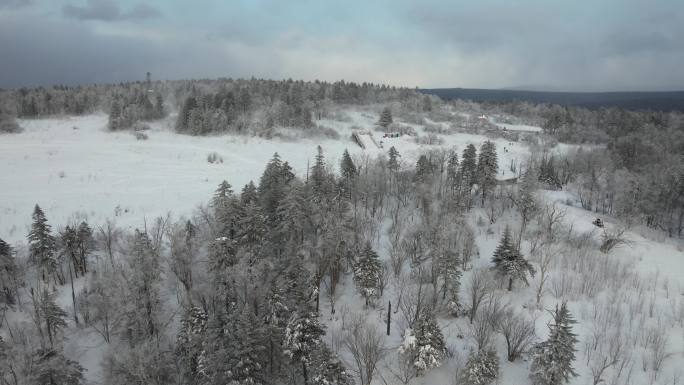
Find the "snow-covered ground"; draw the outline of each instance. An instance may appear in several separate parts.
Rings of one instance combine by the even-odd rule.
[[[171,130],[173,119],[153,124],[147,140],[138,140],[128,132],[106,132],[106,115],[19,121],[24,130],[21,134],[0,136],[0,237],[16,244],[25,243],[34,203],[42,206],[52,226],[64,225],[75,213],[95,226],[112,217],[120,227],[142,226],[144,220],[171,212],[175,217],[190,213],[197,205],[207,201],[219,183],[226,178],[237,190],[252,179],[257,183],[267,161],[277,152],[290,163],[298,174],[303,175],[316,154],[316,146],[321,145],[329,163],[336,165],[345,148],[356,158],[385,154],[392,145],[398,149],[405,167],[412,166],[420,152],[437,146],[418,145],[413,137],[383,138],[383,149],[372,146],[364,150],[351,141],[350,135],[356,129],[369,130],[378,142],[382,134],[372,129],[378,115],[362,110],[344,111],[345,119],[328,119],[316,122],[339,132],[340,139],[300,139],[293,141],[228,135],[205,137],[178,135]],[[651,286],[638,288],[637,279],[623,287],[636,299],[640,289],[645,299],[641,311],[653,305],[658,316],[645,317],[644,326],[667,328],[669,355],[656,384],[677,384],[683,362],[681,317],[684,312],[684,253],[675,241],[651,239],[633,229],[624,234],[633,243],[613,250],[609,255]],[[321,317],[328,326],[328,343],[339,343],[339,330],[345,315],[364,312],[382,330],[387,299],[395,303],[399,283],[391,282],[377,308],[365,309],[351,278],[347,276],[336,301],[336,316],[331,316],[329,303],[321,297]],[[572,385],[591,384],[591,373],[583,351],[595,333],[593,315],[611,302],[606,291],[599,291],[594,298],[570,298],[570,309],[580,323],[576,330],[580,339],[575,367],[580,375],[571,381]],[[467,318],[438,320],[449,345],[457,355],[442,366],[415,380],[411,384],[453,384],[455,368],[464,363],[471,345]],[[96,384],[100,379],[99,361],[104,351],[103,342],[94,332],[70,327],[65,352],[88,369],[87,378]],[[476,208],[468,220],[474,227],[480,257],[474,260],[474,266],[487,267],[505,224],[517,225],[517,218],[508,214],[494,224],[476,224],[478,217],[486,218],[485,210]],[[539,197],[566,210],[564,225],[577,233],[591,233],[592,239],[599,240],[602,232],[590,223],[596,215],[570,204],[574,198],[567,192],[544,192]],[[549,314],[533,305],[535,279],[530,287],[517,286],[512,293],[497,291],[505,302],[534,319],[538,338],[546,337]],[[495,343],[501,359],[500,385],[528,384],[528,363],[521,360],[512,363],[505,361],[505,342],[497,335]],[[524,163],[529,151],[523,144],[496,139],[501,179],[512,177],[508,167],[511,162]],[[397,383],[386,370],[401,342],[400,320],[395,319],[391,335],[384,341],[389,353],[381,367],[388,385]],[[629,379],[630,384],[651,384],[650,370],[643,371],[641,357],[649,353],[636,344],[632,346],[634,362]],[[444,148],[456,148],[459,154],[470,142],[479,147],[486,137],[459,133],[441,136]],[[550,309],[560,300],[549,289],[542,298],[543,308]],[[58,299],[63,308],[71,308],[70,292],[65,286]],[[384,234],[376,248],[382,259],[389,259]],[[215,151],[224,161],[210,165],[206,156]],[[608,229],[621,225],[616,219],[603,217]],[[471,272],[465,272],[461,286],[466,287]],[[529,256],[529,244],[523,242],[523,253]],[[425,134],[419,125],[412,125],[419,135]],[[560,146],[559,151],[570,151],[570,146]],[[75,283],[77,289],[84,283],[82,278]],[[553,276],[557,277],[564,269],[556,269]],[[634,331],[631,320],[627,332]],[[632,302],[623,306],[631,308]]]
[[[107,115],[101,114],[87,116],[18,121],[25,132],[0,136],[0,196],[0,238],[15,244],[26,239],[34,204],[40,205],[52,226],[66,225],[75,215],[97,225],[112,217],[119,226],[130,228],[143,225],[144,221],[170,212],[175,216],[188,214],[199,204],[206,202],[222,179],[228,180],[237,191],[252,179],[256,184],[266,164],[276,151],[300,175],[305,175],[307,165],[313,162],[317,145],[321,146],[329,163],[336,166],[345,148],[354,156],[368,155],[377,156],[395,145],[406,165],[414,163],[417,154],[429,146],[416,144],[413,137],[385,138],[382,149],[370,145],[365,151],[351,141],[350,136],[355,127],[371,131],[377,142],[382,134],[371,130],[378,116],[358,111],[348,111],[346,121],[323,120],[319,123],[337,130],[341,139],[300,139],[292,141],[229,135],[202,137],[174,134],[173,119],[152,124],[148,140],[138,140],[129,132],[106,132]],[[497,145],[503,171],[499,178],[511,177],[507,167],[511,159],[521,162],[528,154],[522,145],[509,146],[506,140],[498,140]],[[478,147],[487,138],[477,135],[460,134],[444,136],[444,147],[455,147],[459,153],[471,142]],[[224,161],[213,165],[207,161],[207,156],[215,151]]]
[[[520,124],[512,124],[497,122],[496,119],[490,119],[490,122],[502,129],[505,129],[509,131],[513,131],[536,132],[542,132],[542,127]]]

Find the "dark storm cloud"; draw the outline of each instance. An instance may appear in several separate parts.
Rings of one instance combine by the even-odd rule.
[[[97,35],[84,24],[60,21],[38,23],[0,15],[0,50],[2,58],[0,62],[0,87],[10,88],[41,85],[105,83],[144,79],[145,73],[150,70],[155,78],[197,77],[203,75],[214,76],[247,70],[232,64],[236,61],[229,56],[215,55],[215,60],[187,60],[202,55],[209,50],[200,44],[194,44],[180,41],[169,43],[134,37]]]
[[[81,20],[95,20],[108,21],[127,20],[146,19],[160,16],[160,11],[149,5],[140,3],[136,5],[130,10],[125,12],[121,10],[119,6],[116,2],[108,0],[88,0],[86,4],[82,6],[67,4],[63,6],[62,11],[65,17]]]

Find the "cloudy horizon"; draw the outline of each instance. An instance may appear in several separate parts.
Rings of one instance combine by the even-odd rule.
[[[59,84],[71,85],[142,80],[147,70],[157,79],[212,78],[222,77],[318,80],[368,82],[420,88],[516,88],[577,91],[644,91],[684,89],[684,10],[673,1],[608,0],[600,3],[585,1],[572,2],[524,0],[512,4],[507,1],[352,1],[344,2],[310,1],[285,2],[273,0],[223,2],[216,0],[189,2],[85,0],[0,0],[0,89]]]

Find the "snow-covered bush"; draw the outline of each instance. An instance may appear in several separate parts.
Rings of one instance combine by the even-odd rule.
[[[214,164],[223,163],[223,159],[222,158],[219,154],[215,152],[212,152],[207,155],[207,159],[208,163]]]

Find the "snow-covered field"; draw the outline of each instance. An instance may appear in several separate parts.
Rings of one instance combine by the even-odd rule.
[[[288,161],[299,175],[305,175],[307,165],[313,162],[317,144],[322,147],[329,164],[337,165],[345,148],[354,156],[377,156],[395,145],[406,165],[412,164],[420,151],[430,146],[419,145],[410,137],[384,138],[384,149],[371,146],[364,151],[350,140],[353,125],[371,131],[377,116],[349,110],[349,122],[326,120],[321,123],[338,131],[341,139],[300,139],[291,141],[228,135],[204,137],[196,137],[172,133],[173,119],[152,124],[148,140],[138,140],[129,132],[106,132],[107,116],[103,114],[75,117],[19,121],[24,133],[0,136],[0,206],[0,238],[13,243],[25,240],[31,220],[33,205],[40,205],[52,225],[65,225],[76,215],[97,226],[109,218],[114,219],[119,226],[132,228],[169,211],[176,217],[190,212],[198,205],[208,200],[219,183],[225,179],[237,190],[253,179],[256,184],[268,160],[277,152],[284,161]],[[497,144],[501,167],[509,165],[511,159],[524,160],[527,150],[520,145],[509,146],[507,141],[499,140]],[[460,134],[445,136],[444,147],[455,147],[459,153],[471,142],[478,147],[487,138],[475,135]],[[222,163],[209,164],[206,156],[215,151],[222,159]],[[504,169],[501,178],[511,177]],[[382,133],[373,132],[377,142]],[[504,146],[509,147],[508,152],[503,151]]]

